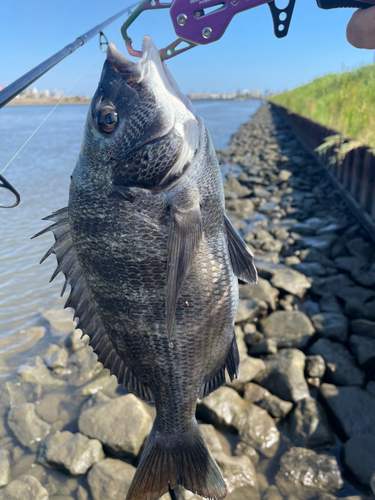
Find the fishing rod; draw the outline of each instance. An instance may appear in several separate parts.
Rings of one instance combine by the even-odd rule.
[[[76,50],[82,46],[98,34],[100,37],[99,41],[100,45],[100,49],[104,51],[102,47],[109,44],[102,30],[126,13],[131,14],[131,9],[140,3],[136,2],[116,14],[105,21],[99,24],[82,35],[77,37],[75,41],[69,44],[29,71],[0,91],[0,109],[12,100],[30,85]],[[15,202],[11,205],[6,205],[0,204],[0,208],[12,208],[18,205],[20,201],[20,196],[16,189],[0,174],[0,187],[9,191],[15,196]]]

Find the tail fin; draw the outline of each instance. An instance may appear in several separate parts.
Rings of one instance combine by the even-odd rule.
[[[179,435],[175,441],[171,435],[163,435],[157,429],[157,418],[151,433],[125,500],[156,500],[170,489],[180,485],[196,494],[212,500],[223,500],[227,493],[226,485],[219,468],[207,447],[197,422],[183,436]]]

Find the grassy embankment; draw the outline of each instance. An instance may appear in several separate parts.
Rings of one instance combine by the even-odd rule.
[[[375,148],[375,65],[368,65],[353,71],[326,75],[314,80],[310,83],[273,97],[271,101],[286,107],[297,113],[310,118],[340,132],[345,136]]]

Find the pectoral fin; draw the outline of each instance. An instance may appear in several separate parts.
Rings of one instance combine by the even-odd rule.
[[[167,272],[166,301],[166,312],[167,332],[168,338],[170,341],[172,332],[178,296],[181,288],[184,283],[192,262],[198,250],[200,242],[202,238],[202,227],[200,209],[199,207],[189,211],[183,212],[172,206],[170,213],[170,220],[171,224],[170,231],[168,249]]]
[[[228,243],[228,247],[233,270],[234,274],[240,279],[248,283],[257,283],[257,272],[254,263],[254,256],[237,232],[226,215],[225,216],[225,226],[227,231]]]

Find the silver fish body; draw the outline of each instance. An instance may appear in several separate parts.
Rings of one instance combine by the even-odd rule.
[[[196,401],[225,383],[225,369],[232,379],[238,375],[239,357],[233,329],[238,300],[238,277],[251,282],[256,281],[256,273],[250,252],[232,227],[224,212],[224,198],[219,166],[212,143],[203,121],[197,117],[189,101],[181,94],[150,40],[147,36],[144,41],[142,58],[137,64],[131,63],[112,46],[88,115],[81,152],[71,179],[69,206],[49,217],[57,222],[52,226],[56,242],[47,255],[55,252],[59,264],[56,271],[63,271],[71,290],[67,305],[74,307],[80,328],[89,335],[91,344],[99,359],[123,385],[146,401],[155,401],[157,417],[126,500],[153,500],[178,484],[205,497],[218,500],[225,497],[226,489],[222,476],[204,441],[195,418]]]

